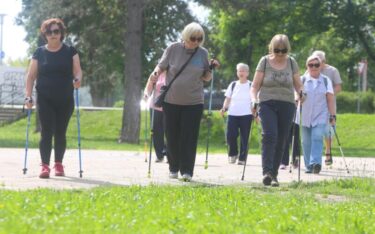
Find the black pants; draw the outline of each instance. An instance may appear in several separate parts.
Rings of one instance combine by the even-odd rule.
[[[161,159],[162,158],[167,154],[166,146],[164,140],[164,116],[163,111],[160,111],[153,109],[150,111],[150,115],[151,121],[153,121],[153,138],[154,148],[157,158]],[[152,120],[152,111],[154,112],[154,119]]]
[[[240,133],[240,147],[239,160],[244,161],[246,160],[248,151],[248,142],[252,119],[252,115],[238,116],[233,116],[229,115],[228,118],[227,136],[227,140],[229,147],[229,155],[227,156],[237,156],[238,154],[238,146],[237,139]]]
[[[293,123],[290,131],[288,139],[286,145],[284,149],[284,153],[282,159],[281,164],[288,165],[289,163],[290,156],[289,152],[289,148],[291,147],[293,139],[293,130],[294,132],[294,141],[293,148],[292,163],[294,163],[298,155],[299,157],[300,155],[300,150],[301,152],[300,145],[300,133],[299,124]]]
[[[167,140],[167,144],[169,168],[170,172],[176,172],[180,171],[181,175],[186,173],[193,176],[194,164],[195,166],[196,153],[200,124],[203,111],[203,104],[193,105],[177,105],[166,103],[164,103],[163,108],[165,120],[165,131]]]
[[[284,151],[284,150],[291,126],[296,107],[294,103],[291,103],[283,101],[273,100],[261,102],[259,106],[259,114],[261,121],[263,131],[262,134],[262,161],[263,175],[267,173],[271,173],[271,175],[277,177],[280,164]]]
[[[43,97],[41,94],[37,96],[39,118],[41,126],[41,137],[39,147],[42,163],[50,165],[50,161],[52,146],[52,138],[54,138],[54,144],[55,162],[62,162],[66,148],[66,133],[69,121],[74,109],[74,102],[73,95],[63,100]]]

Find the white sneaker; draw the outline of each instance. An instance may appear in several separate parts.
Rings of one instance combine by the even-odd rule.
[[[169,172],[169,178],[172,179],[177,179],[178,177],[178,172]]]
[[[186,173],[182,175],[182,180],[185,182],[190,182],[192,180],[192,176]]]
[[[287,166],[283,164],[281,164],[280,167],[281,170],[283,170],[287,169]]]
[[[237,160],[237,156],[230,156],[229,155],[228,160],[230,164],[235,164]]]

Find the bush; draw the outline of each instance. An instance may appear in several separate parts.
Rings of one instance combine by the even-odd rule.
[[[114,103],[113,107],[118,108],[123,108],[124,104],[124,101],[122,100],[120,101],[115,102],[115,105]]]
[[[342,91],[344,92],[340,92],[337,96],[337,109],[338,113],[355,113],[357,112],[357,108],[358,96],[360,99],[360,113],[367,113],[371,114],[374,113],[375,107],[375,94],[371,92],[364,92],[359,94],[359,97],[357,92],[350,92]]]

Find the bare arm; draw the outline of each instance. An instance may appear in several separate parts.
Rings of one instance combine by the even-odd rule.
[[[80,63],[80,59],[78,54],[77,54],[73,56],[73,67],[74,83],[74,87],[76,88],[80,88],[82,80],[82,71]]]
[[[335,116],[332,118],[330,117],[330,123],[331,125],[335,125],[336,119],[335,120],[336,116],[334,100],[334,95],[331,93],[327,93],[326,95],[328,108],[330,115],[331,116]]]
[[[252,84],[250,91],[251,98],[252,102],[258,103],[259,102],[258,97],[258,93],[261,86],[263,82],[264,76],[264,72],[260,71],[256,71],[254,75],[253,81]]]
[[[26,81],[26,87],[25,94],[26,98],[31,98],[26,103],[26,107],[30,109],[31,108],[32,108],[33,103],[31,99],[32,96],[32,93],[35,81],[37,77],[38,69],[38,61],[34,59],[31,59],[27,74]]]
[[[338,93],[342,91],[342,87],[341,84],[335,84],[334,87],[334,92],[336,96]]]
[[[231,101],[231,98],[227,97],[226,97],[224,101],[222,109],[221,108],[220,113],[223,117],[225,115],[223,114],[227,111]]]

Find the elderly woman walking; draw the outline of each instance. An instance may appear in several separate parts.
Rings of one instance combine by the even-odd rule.
[[[259,102],[259,115],[263,131],[262,134],[262,154],[263,184],[267,186],[280,186],[277,177],[280,164],[295,112],[296,107],[295,102],[294,91],[301,93],[302,89],[300,78],[298,65],[294,59],[288,55],[291,49],[288,37],[282,34],[277,34],[272,39],[269,45],[269,54],[261,58],[257,66],[251,89],[251,98],[253,101],[253,115],[255,115],[257,105]]]
[[[334,93],[332,83],[330,79],[322,74],[320,71],[322,63],[319,57],[315,55],[311,55],[306,61],[306,65],[308,72],[300,78],[304,86],[304,89],[307,95],[305,100],[302,105],[302,112],[301,116],[302,120],[302,142],[304,154],[304,161],[306,169],[305,173],[313,173],[317,174],[321,171],[322,160],[323,142],[326,129],[328,124],[334,125],[336,117],[335,112]]]

